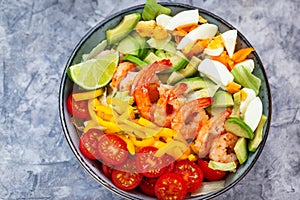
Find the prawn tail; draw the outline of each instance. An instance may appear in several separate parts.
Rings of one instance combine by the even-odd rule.
[[[197,99],[198,107],[199,108],[205,108],[209,106],[213,103],[214,99],[211,97],[205,97]]]
[[[149,94],[148,88],[144,86],[142,86],[138,88],[134,91],[134,97],[138,110],[142,116],[148,120],[152,119],[151,118],[150,112],[152,104],[151,101]]]

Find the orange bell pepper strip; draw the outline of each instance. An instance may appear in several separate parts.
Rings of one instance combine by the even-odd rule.
[[[238,63],[244,61],[251,52],[254,51],[254,48],[250,47],[246,48],[244,48],[239,50],[233,54],[232,59],[235,63]]]

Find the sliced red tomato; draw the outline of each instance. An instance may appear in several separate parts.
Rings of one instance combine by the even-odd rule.
[[[168,155],[165,155],[164,161],[167,166],[166,168],[167,168],[165,172],[163,173],[172,173],[174,169],[175,165],[175,161],[173,157]]]
[[[108,166],[103,163],[102,164],[102,170],[104,174],[107,178],[111,179],[111,175],[113,170],[114,169]]]
[[[110,165],[118,165],[124,162],[127,158],[128,154],[127,145],[125,141],[121,138],[118,136],[114,134],[106,134],[99,140],[98,150],[100,157],[105,164]]]
[[[198,165],[193,162],[192,162],[189,160],[182,160],[178,162],[177,162],[174,169],[174,173],[179,174],[180,174],[187,183],[187,191],[189,192],[193,192],[199,188],[203,181],[203,173],[201,169]]]
[[[118,187],[118,188],[126,191],[131,190],[137,187],[138,187],[142,180],[143,176],[139,173],[137,171],[134,160],[132,159],[127,159],[124,163],[119,166],[118,165],[118,169],[113,169],[111,176],[112,176],[112,180],[116,187]]]
[[[79,101],[75,101],[72,96],[73,93],[72,93],[68,96],[67,101],[67,109],[70,114],[77,118],[89,118],[90,114],[89,116],[88,106],[88,102],[87,100]]]
[[[141,182],[139,187],[142,191],[144,193],[150,196],[155,196],[155,190],[154,192],[155,185],[158,179],[159,178],[153,178],[143,177],[142,181]]]
[[[141,148],[137,155],[136,156],[136,164],[138,171],[139,172],[145,176],[151,178],[158,177],[162,175],[166,170],[168,166],[167,165],[165,162],[165,158],[164,156],[158,157],[155,156],[156,151],[159,150],[155,147],[151,146],[147,146],[142,148]]]
[[[172,199],[183,200],[185,197],[187,193],[187,187],[186,182],[182,177],[181,175],[172,173],[169,173],[162,175],[157,181],[154,188],[156,197],[159,199],[158,200]]]
[[[104,134],[103,131],[102,131],[98,129],[89,129],[89,130],[81,135],[79,143],[79,148],[81,153],[86,157],[90,159],[99,159],[100,157],[98,150],[98,145],[101,138]]]
[[[226,173],[225,171],[215,170],[208,167],[208,161],[202,159],[198,159],[198,164],[202,170],[203,171],[204,179],[210,181],[215,181],[223,179],[226,175]]]

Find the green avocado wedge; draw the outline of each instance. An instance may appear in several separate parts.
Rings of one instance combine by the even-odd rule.
[[[242,137],[240,138],[239,138],[235,145],[234,150],[238,159],[239,163],[242,164],[248,159],[248,154],[247,143],[247,139]]]
[[[208,166],[210,168],[215,170],[228,171],[235,172],[237,167],[237,166],[235,162],[224,163],[211,160],[210,159]]]
[[[267,120],[267,117],[264,115],[263,114],[260,120],[259,124],[256,130],[255,129],[255,134],[253,139],[249,141],[248,146],[248,150],[251,152],[255,152],[261,142],[263,138],[263,129],[265,124]]]
[[[118,42],[126,37],[135,27],[139,21],[141,17],[140,13],[134,13],[126,15],[125,15],[120,23],[115,27],[106,31],[106,37],[109,44],[113,44]]]
[[[254,134],[251,128],[242,120],[238,118],[234,117],[229,117],[225,122],[225,130],[234,134],[237,136],[246,138],[251,139],[253,139],[254,135]]]

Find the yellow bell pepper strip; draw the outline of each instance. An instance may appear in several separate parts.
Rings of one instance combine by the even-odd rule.
[[[104,89],[100,88],[102,89],[98,89],[93,91],[84,92],[76,93],[72,94],[72,96],[75,101],[79,101],[91,99],[96,98],[100,96],[104,93]]]
[[[128,151],[131,155],[135,155],[135,148],[134,144],[131,139],[127,138],[127,136],[123,135],[117,135],[120,137],[126,142]]]
[[[196,155],[192,154],[191,153],[188,157],[189,160],[193,162],[197,161],[197,159]]]
[[[177,134],[177,132],[172,129],[168,128],[161,128],[157,134],[154,136],[157,138],[161,137],[165,139],[166,140],[167,138],[171,138],[176,136]]]
[[[157,135],[161,130],[162,129],[150,121],[142,117],[140,117],[137,122],[139,124],[144,127],[144,131],[147,137],[151,137]]]
[[[131,136],[133,136],[141,138],[145,138],[145,134],[143,133],[142,129],[132,126],[131,125],[135,124],[135,123],[128,120],[124,120],[123,122],[125,123],[118,123],[119,128]]]
[[[178,160],[183,160],[188,159],[189,154],[190,156],[191,151],[189,147],[188,147],[184,153],[180,156]]]
[[[152,146],[154,142],[155,141],[153,137],[144,138],[141,140],[136,139],[136,137],[130,136],[130,140],[132,141],[135,146],[139,147]]]
[[[113,113],[112,109],[108,106],[105,106],[101,104],[96,106],[95,106],[94,110],[97,111],[103,112],[104,113],[108,115],[113,115]]]
[[[88,102],[88,107],[89,113],[92,119],[92,120],[96,121],[99,125],[111,130],[115,130],[113,131],[117,132],[121,131],[117,124],[110,121],[106,121],[101,118],[97,115],[95,111],[95,107],[101,105],[101,104],[97,98],[93,98],[95,99],[90,99]]]
[[[155,154],[155,156],[159,157],[165,154],[166,153],[170,155],[174,156],[174,152],[175,152],[176,155],[175,156],[179,157],[189,148],[183,143],[178,141],[172,140],[174,141],[168,142],[166,146],[158,150]],[[177,150],[174,150],[178,148],[180,151],[180,153],[179,154]]]
[[[142,117],[141,116],[138,120],[138,124],[139,124],[146,127],[152,128],[156,128],[159,127],[150,121]]]
[[[156,147],[156,148],[160,149],[166,146],[168,144],[158,140],[155,140],[152,146]]]

